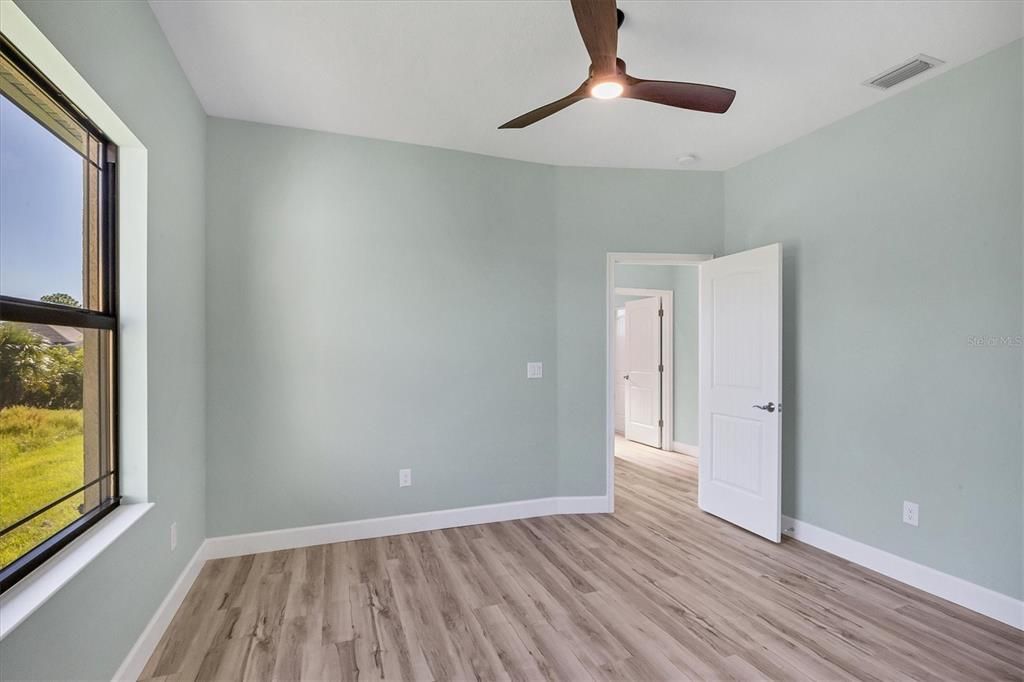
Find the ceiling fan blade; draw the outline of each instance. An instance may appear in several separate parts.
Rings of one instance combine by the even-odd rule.
[[[680,108],[712,113],[725,113],[730,107],[736,95],[734,90],[703,84],[667,81],[642,80],[630,77],[622,96]]]
[[[615,0],[571,0],[572,7],[581,36],[591,59],[595,76],[614,75],[616,70],[618,19]]]
[[[576,102],[588,98],[583,85],[574,92],[567,96],[533,110],[501,125],[498,129],[522,128],[526,127],[558,112]]]

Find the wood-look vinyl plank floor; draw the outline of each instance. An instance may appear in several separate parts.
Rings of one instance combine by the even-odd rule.
[[[697,469],[695,459],[616,439],[616,514],[545,517],[208,561],[143,671],[141,680],[734,680],[943,680],[1024,679],[1024,633],[791,539],[775,545],[698,510],[696,503]]]

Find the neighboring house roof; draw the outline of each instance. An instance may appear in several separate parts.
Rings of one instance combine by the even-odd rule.
[[[83,343],[84,336],[82,331],[77,328],[57,325],[31,323],[27,323],[23,326],[43,339],[47,344],[73,348],[79,348]]]

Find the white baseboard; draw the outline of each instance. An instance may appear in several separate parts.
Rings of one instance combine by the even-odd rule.
[[[138,678],[206,561],[212,559],[338,542],[559,514],[606,513],[611,510],[610,500],[605,496],[554,497],[478,506],[211,538],[204,541],[184,569],[114,676],[113,680],[134,680]],[[1024,629],[1024,602],[801,521],[783,516],[786,535],[907,584],[1020,629]],[[683,452],[677,448],[686,444],[674,443],[674,450]]]
[[[804,522],[783,516],[784,534],[830,553],[909,585],[1019,629],[1024,629],[1024,602],[970,582]]]
[[[614,510],[611,508],[608,496],[574,496],[570,497],[561,497],[557,498],[557,514],[577,514],[610,513]]]
[[[688,455],[699,458],[699,446],[688,444],[677,441],[673,441],[672,446],[672,450],[675,452]]]
[[[351,521],[236,535],[208,538],[208,558],[220,558],[324,544],[504,521],[559,514],[588,513],[606,513],[609,507],[606,496],[594,497],[552,497]]]
[[[206,553],[208,541],[204,541],[198,548],[150,620],[113,677],[114,681],[129,680],[134,681],[138,679],[173,617],[182,603],[208,557]]]
[[[137,680],[169,624],[207,560],[323,544],[535,517],[562,514],[607,513],[610,508],[607,496],[553,497],[344,522],[245,534],[208,538],[199,547],[151,619],[114,676],[114,680]]]

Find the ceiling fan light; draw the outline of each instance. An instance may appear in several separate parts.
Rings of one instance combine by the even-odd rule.
[[[624,91],[622,84],[617,81],[605,81],[593,85],[590,90],[590,94],[597,99],[613,99],[619,97]]]

